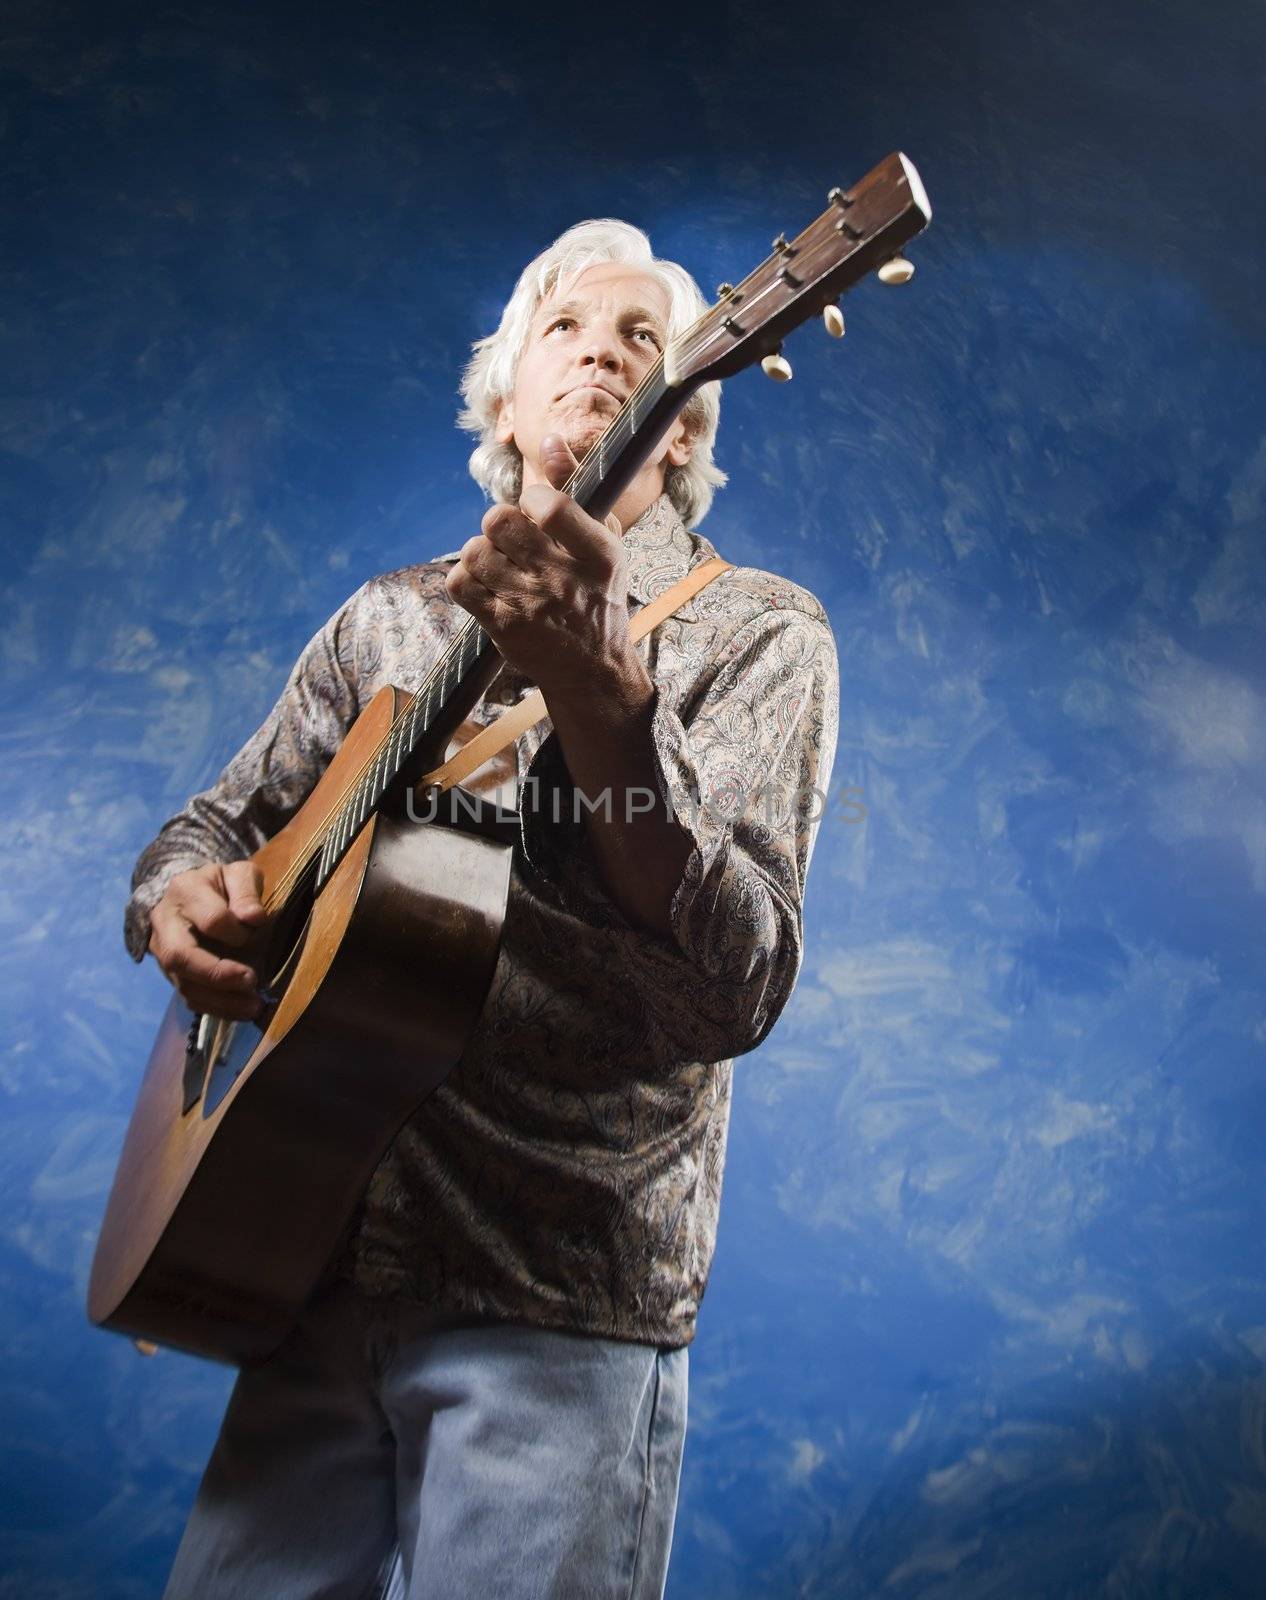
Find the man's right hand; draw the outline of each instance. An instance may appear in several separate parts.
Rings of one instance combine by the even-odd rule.
[[[184,1001],[194,1012],[235,1020],[253,1019],[261,1010],[255,971],[248,965],[217,954],[203,943],[208,939],[221,946],[240,947],[266,922],[266,913],[259,897],[263,881],[261,870],[247,859],[225,864],[210,864],[175,875],[152,912],[149,950]]]

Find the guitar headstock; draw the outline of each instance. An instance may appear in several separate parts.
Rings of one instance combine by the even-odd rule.
[[[886,158],[850,190],[832,189],[827,210],[791,241],[780,236],[770,257],[738,284],[720,286],[718,301],[688,331],[670,343],[664,355],[664,377],[671,387],[690,386],[731,375],[760,360],[772,378],[792,375],[778,348],[787,333],[812,317],[824,314],[829,332],[843,333],[843,321],[834,302],[854,284],[876,269],[890,282],[904,282],[914,270],[898,255],[903,245],[927,226],[932,211],[916,168],[899,151]]]

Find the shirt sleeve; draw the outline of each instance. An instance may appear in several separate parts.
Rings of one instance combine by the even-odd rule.
[[[692,847],[670,908],[671,939],[656,936],[631,924],[602,888],[595,859],[576,830],[569,830],[575,847],[541,853],[561,874],[560,888],[575,907],[615,935],[623,968],[673,1053],[684,1059],[713,1062],[751,1051],[765,1038],[789,998],[803,958],[803,899],[808,869],[829,786],[838,730],[838,669],[834,639],[825,619],[777,607],[745,622],[732,636],[710,681],[686,706],[675,705],[670,688],[658,684],[652,722],[658,802],[689,836]]]
[[[285,824],[306,798],[337,751],[358,712],[352,619],[362,588],[306,644],[269,716],[225,767],[211,787],[193,796],[142,852],[135,866],[124,922],[124,941],[133,960],[141,962],[149,946],[151,913],[173,876],[208,862],[227,862],[248,857]]]

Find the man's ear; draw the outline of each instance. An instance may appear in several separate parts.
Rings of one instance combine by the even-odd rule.
[[[669,463],[678,467],[686,465],[692,457],[694,445],[694,434],[692,429],[679,418],[672,432],[666,458]]]
[[[498,410],[495,424],[494,435],[497,443],[504,445],[512,443],[514,439],[513,399],[504,399],[498,402]]]

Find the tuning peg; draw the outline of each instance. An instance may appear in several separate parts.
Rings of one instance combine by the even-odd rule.
[[[767,355],[762,359],[761,366],[766,376],[776,381],[782,382],[789,381],[793,375],[792,369],[789,363],[782,355],[780,349]]]
[[[824,325],[828,334],[834,338],[842,338],[845,333],[845,321],[839,307],[834,303],[828,303],[823,309],[822,314]]]
[[[914,265],[900,254],[894,256],[880,266],[877,271],[880,281],[886,284],[905,284],[914,276]]]
[[[730,298],[734,292],[734,286],[728,282],[722,282],[718,284],[716,292],[718,300],[725,300]]]

